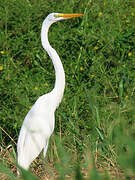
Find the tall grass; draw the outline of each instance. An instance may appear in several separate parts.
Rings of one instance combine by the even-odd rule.
[[[49,39],[51,44],[57,51],[60,56],[63,63],[66,75],[66,87],[63,100],[60,106],[56,112],[56,120],[55,131],[52,137],[51,137],[45,165],[42,165],[42,156],[31,166],[31,170],[38,176],[43,178],[45,176],[51,179],[64,179],[68,178],[73,179],[130,179],[135,177],[135,74],[135,2],[131,0],[117,0],[104,1],[100,0],[94,1],[90,0],[82,1],[73,0],[67,1],[53,1],[11,0],[4,1],[0,0],[0,103],[0,137],[1,141],[0,170],[2,174],[7,174],[11,180],[15,178],[16,143],[21,125],[25,116],[38,97],[52,90],[54,85],[55,77],[54,69],[51,61],[47,54],[42,48],[40,40],[40,33],[42,22],[47,15],[52,12],[84,13],[85,17],[81,18],[59,22],[51,27],[49,34]],[[31,174],[23,171],[24,179]],[[12,148],[8,149],[11,144]]]

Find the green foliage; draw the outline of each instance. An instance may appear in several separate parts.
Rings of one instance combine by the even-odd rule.
[[[16,178],[11,172],[8,168],[7,170],[7,166],[6,168],[0,161],[0,172],[5,174],[9,177],[10,177],[11,180],[16,180]]]
[[[47,155],[49,163],[53,161],[61,179],[68,174],[75,179],[83,179],[84,175],[82,169],[87,169],[90,179],[109,179],[115,170],[127,178],[135,175],[135,132],[135,49],[135,2],[130,0],[113,0],[105,1],[99,0],[95,1],[91,0],[81,1],[74,0],[66,1],[58,0],[54,2],[53,0],[47,1],[41,0],[37,1],[29,0],[8,0],[4,1],[0,0],[0,98],[0,132],[1,146],[7,145],[14,141],[17,141],[19,131],[24,118],[32,105],[38,97],[52,90],[54,86],[55,78],[54,68],[50,59],[41,46],[40,33],[42,23],[47,14],[52,12],[75,13],[85,13],[84,17],[59,22],[51,27],[49,34],[49,39],[51,44],[57,51],[63,63],[66,75],[66,87],[63,100],[56,113],[55,139],[51,138],[49,149]],[[58,154],[51,150],[54,148],[53,141],[56,142]],[[9,174],[4,168],[2,168],[4,173]],[[91,159],[87,157],[91,154]],[[98,169],[103,169],[99,173]],[[115,172],[115,178],[118,178]]]
[[[25,180],[40,180],[30,172],[27,171],[20,167],[19,168],[19,169],[21,173],[21,178]]]

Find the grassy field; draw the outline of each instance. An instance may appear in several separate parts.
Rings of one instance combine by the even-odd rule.
[[[27,180],[36,179],[35,174],[39,179],[74,179],[78,180],[89,179],[95,180],[124,179],[128,180],[135,179],[135,1],[133,0],[76,0],[65,1],[59,0],[55,1],[51,0],[47,1],[43,0],[0,0],[0,104],[0,179],[17,179],[16,174],[16,144],[19,132],[24,118],[31,107],[38,97],[52,90],[54,86],[55,78],[54,68],[50,59],[44,50],[41,45],[40,36],[41,26],[44,19],[50,12],[77,13],[84,13],[85,17],[59,22],[50,27],[49,38],[51,44],[59,54],[65,69],[66,77],[66,86],[63,100],[60,106],[56,112],[56,120],[55,131],[51,137],[46,159],[44,163],[42,155],[32,164],[30,170],[34,175],[23,171],[23,179]]]

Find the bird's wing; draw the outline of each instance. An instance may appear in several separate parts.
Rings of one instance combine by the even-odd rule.
[[[42,98],[38,99],[26,116],[20,132],[18,141],[17,145],[18,157],[18,161],[19,165],[20,165],[26,169],[33,160],[38,156],[41,151],[45,146],[48,142],[49,138],[53,131],[54,127],[54,113],[50,105],[51,104],[49,98],[44,97],[42,100]]]
[[[45,137],[41,135],[43,134],[37,133],[35,133],[27,131],[24,126],[23,126],[21,130],[21,131],[18,142],[18,149],[17,147],[18,155],[18,164],[22,167],[26,169],[28,168],[31,163],[40,153],[44,147],[46,143],[44,142],[48,142],[48,138],[47,136],[45,140]]]

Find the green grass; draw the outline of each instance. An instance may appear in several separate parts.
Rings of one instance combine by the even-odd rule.
[[[1,149],[0,160],[1,158],[0,172],[9,175],[11,180],[15,178],[11,171],[15,174],[12,169],[13,165],[15,169],[16,144],[20,128],[24,118],[32,105],[38,97],[52,90],[55,80],[55,75],[52,63],[46,52],[42,49],[40,38],[40,33],[42,22],[47,15],[52,12],[84,13],[85,17],[59,22],[51,27],[49,34],[49,39],[52,45],[57,51],[63,63],[66,75],[66,86],[63,100],[60,106],[56,112],[56,120],[55,131],[51,139],[45,163],[45,171],[51,178],[56,176],[60,179],[65,179],[69,177],[73,179],[101,179],[128,179],[135,178],[135,2],[132,0],[114,0],[104,1],[100,0],[94,1],[90,0],[82,1],[73,0],[67,1],[47,1],[41,0],[37,1],[27,0],[8,0],[4,1],[0,0],[0,103],[0,131]],[[31,171],[35,172],[41,160],[37,160],[37,164],[33,164]],[[8,146],[12,144],[12,150],[8,151]],[[28,173],[23,172],[25,179]],[[7,155],[7,151],[11,156]],[[39,176],[39,172],[35,173]]]

